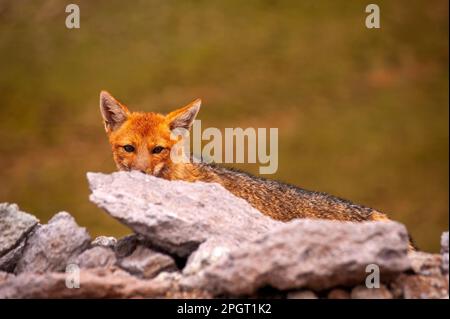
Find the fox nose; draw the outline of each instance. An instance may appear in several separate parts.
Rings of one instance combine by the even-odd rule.
[[[146,174],[146,171],[142,170],[139,170],[140,172]]]

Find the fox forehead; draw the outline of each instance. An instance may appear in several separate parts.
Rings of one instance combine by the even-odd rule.
[[[170,139],[170,130],[168,125],[165,120],[165,116],[161,114],[152,112],[146,113],[134,112],[129,115],[127,119],[119,129],[111,134],[111,141],[122,145],[129,144],[134,144],[136,145],[145,143],[150,144],[166,144]]]

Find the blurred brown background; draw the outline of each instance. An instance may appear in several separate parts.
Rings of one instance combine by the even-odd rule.
[[[200,97],[204,100],[200,115],[203,127],[279,127],[280,164],[277,174],[272,177],[310,189],[328,192],[386,212],[395,219],[405,223],[422,249],[437,251],[440,233],[448,228],[448,101],[448,0],[398,1],[374,1],[381,7],[381,30],[365,29],[365,7],[369,1],[255,1],[116,1],[0,0],[0,201],[17,202],[23,210],[36,214],[44,223],[59,210],[67,210],[94,235],[107,234],[118,236],[129,232],[89,202],[85,172],[90,171],[110,172],[115,170],[98,109],[98,93],[105,88],[134,110],[166,112]],[[65,27],[65,5],[74,2],[81,8],[81,28],[70,30]],[[248,172],[257,173],[258,165],[245,165]]]

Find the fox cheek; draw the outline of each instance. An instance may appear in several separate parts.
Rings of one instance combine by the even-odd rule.
[[[129,167],[122,162],[116,162],[116,164],[117,168],[121,171],[128,171],[129,169]]]
[[[119,170],[129,170],[130,168],[130,164],[128,160],[121,156],[117,154],[114,154],[114,159]]]
[[[156,164],[153,169],[152,175],[157,176],[159,175],[164,167],[165,163],[163,162],[159,162],[161,163]]]

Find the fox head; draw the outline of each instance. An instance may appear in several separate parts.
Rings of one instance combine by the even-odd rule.
[[[158,176],[171,165],[171,150],[178,141],[178,140],[171,138],[171,132],[178,128],[189,130],[200,108],[201,100],[197,99],[189,104],[166,115],[151,112],[147,113],[135,112],[130,112],[127,107],[119,102],[106,91],[100,92],[100,108],[104,123],[105,129],[112,147],[113,156],[116,164],[119,170],[137,170],[151,175]]]

